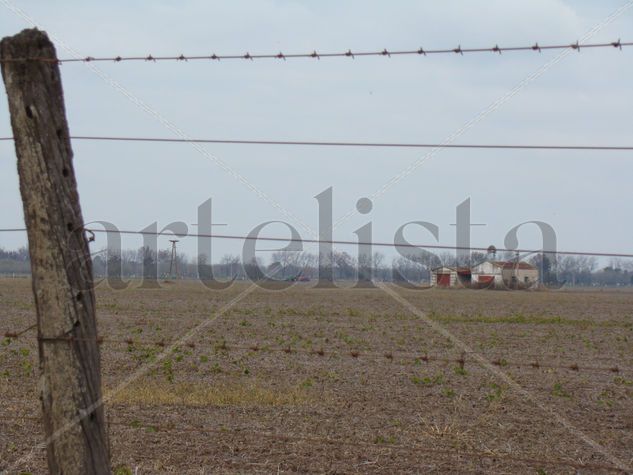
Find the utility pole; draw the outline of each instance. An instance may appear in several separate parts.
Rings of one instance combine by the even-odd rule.
[[[517,250],[515,253],[515,257],[516,261],[514,269],[514,277],[515,289],[519,289],[519,279],[518,279],[520,264],[521,258],[520,254]]]
[[[172,272],[174,268],[176,273],[175,277],[177,278],[179,273],[178,270],[177,252],[176,245],[179,241],[180,240],[169,240],[172,244],[171,250],[170,271],[169,270],[170,278],[174,278],[174,274]]]
[[[92,266],[82,216],[72,160],[72,152],[65,112],[61,79],[54,46],[45,33],[31,28],[0,42],[0,64],[7,94],[17,157],[19,179],[31,259],[32,285],[36,304],[41,397],[49,473],[56,474],[110,473],[107,432],[102,403],[99,348],[97,342]]]

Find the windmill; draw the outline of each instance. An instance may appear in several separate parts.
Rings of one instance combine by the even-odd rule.
[[[179,277],[178,266],[176,245],[180,240],[169,240],[172,244],[171,249],[171,253],[170,268],[169,272],[170,278],[175,279]],[[175,275],[173,272],[175,269]]]

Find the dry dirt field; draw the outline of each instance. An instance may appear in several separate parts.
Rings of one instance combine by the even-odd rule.
[[[582,291],[520,292],[453,290],[412,291],[389,287],[424,314],[416,313],[381,289],[311,289],[302,283],[284,291],[255,290],[235,300],[249,285],[240,283],[225,291],[210,291],[197,282],[177,282],[158,289],[97,290],[103,378],[113,466],[116,474],[185,473],[618,473],[617,465],[633,467],[633,291]],[[45,451],[35,445],[43,440],[37,391],[37,350],[35,329],[16,339],[4,338],[0,347],[0,469],[16,473],[46,473]],[[36,322],[29,280],[0,280],[0,331],[19,331]],[[168,346],[204,322],[191,338],[173,349]],[[119,385],[140,368],[149,369],[128,386]]]

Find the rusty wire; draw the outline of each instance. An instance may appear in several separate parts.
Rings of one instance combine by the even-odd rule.
[[[7,331],[3,334],[5,338],[16,339],[20,337],[32,329],[36,328],[37,327],[37,323],[35,323],[19,331],[9,332],[11,331]]]
[[[431,316],[431,320],[437,320],[441,323],[458,325],[465,324],[486,325],[503,324],[505,323],[514,324],[510,321],[506,322],[502,321],[483,321],[476,319],[469,320],[467,316],[458,320],[445,319],[441,316]],[[528,353],[521,351],[521,357],[533,360],[543,359],[560,361],[565,359],[569,360],[573,357],[564,353]],[[353,330],[357,328],[353,322],[345,321],[340,321],[334,322],[328,318],[327,325],[330,328]],[[117,314],[115,318],[118,320],[126,319],[127,321],[136,322],[140,325],[147,323],[147,318],[130,315],[123,315]],[[591,361],[615,362],[622,361],[623,358],[595,354],[590,356]],[[532,340],[537,336],[543,336],[536,334],[513,334],[512,341],[520,341]],[[172,322],[178,318],[174,316],[154,315],[149,321]],[[490,359],[500,358],[504,359],[507,355],[499,350],[490,351],[486,351],[485,356]],[[385,314],[371,314],[372,318],[380,318],[384,320],[388,320],[394,315],[387,313]],[[301,318],[306,315],[300,313],[285,313],[284,316]],[[626,323],[622,321],[622,325],[618,324],[610,325],[609,328],[626,328]],[[581,322],[579,326],[584,328],[586,320],[568,320],[569,323]],[[464,354],[485,354],[481,351],[465,351]],[[239,313],[232,313],[231,316],[239,315],[246,316]],[[540,323],[526,323],[529,325],[540,325]],[[588,322],[587,327],[592,327]],[[419,322],[418,318],[414,320]],[[633,356],[631,360],[633,363]]]
[[[320,53],[315,50],[309,53],[276,53],[254,54],[247,52],[240,54],[219,54],[213,53],[205,55],[155,55],[151,54],[130,56],[89,56],[57,59],[40,57],[20,58],[12,58],[0,60],[2,62],[38,61],[58,64],[69,63],[112,62],[116,63],[133,61],[153,63],[167,61],[185,62],[199,60],[213,61],[232,60],[241,60],[252,61],[262,59],[275,59],[283,61],[302,58],[319,60],[323,58],[345,58],[354,59],[358,57],[385,57],[413,55],[422,56],[445,54],[461,56],[472,53],[489,53],[500,54],[508,52],[539,52],[553,50],[573,50],[579,52],[583,49],[614,48],[621,50],[625,47],[633,46],[633,42],[623,42],[619,39],[615,41],[602,43],[589,43],[581,44],[577,41],[570,44],[555,44],[541,45],[537,42],[531,45],[503,47],[496,45],[492,47],[474,48],[464,48],[460,45],[452,48],[434,49],[426,49],[422,47],[404,50],[390,50],[386,49],[371,51],[358,51],[354,52],[350,49],[343,52],[324,52]]]
[[[280,353],[291,354],[302,354],[322,357],[326,356],[347,357],[355,359],[367,357],[385,359],[392,361],[396,359],[428,363],[436,362],[445,363],[454,363],[463,368],[467,365],[480,365],[476,359],[467,358],[468,353],[462,353],[461,357],[451,358],[429,354],[424,352],[416,353],[397,350],[391,351],[387,350],[379,351],[352,349],[345,351],[326,349],[322,347],[314,349],[306,349],[289,346],[278,347],[255,343],[248,345],[243,345],[223,340],[216,343],[199,341],[186,343],[181,346],[193,349],[200,347],[205,348],[212,348],[216,351],[227,352],[237,350],[243,351]],[[574,361],[566,364],[544,362],[542,358],[536,358],[529,362],[509,361],[497,355],[491,362],[494,366],[505,367],[519,367],[537,369],[563,369],[575,372],[607,372],[617,374],[633,370],[628,368],[621,368],[617,365],[609,366],[600,366],[580,365]],[[38,341],[72,343],[76,341],[93,341],[99,344],[118,344],[150,346],[165,348],[174,343],[163,340],[147,340],[131,338],[112,338],[101,335],[95,338],[80,338],[70,335],[37,337]],[[17,339],[21,336],[15,332],[5,332],[3,337],[11,339]]]

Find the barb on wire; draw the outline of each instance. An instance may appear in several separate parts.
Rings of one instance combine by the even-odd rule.
[[[20,331],[7,331],[3,334],[5,338],[13,339],[17,339],[29,331],[37,327],[37,323],[35,323]]]
[[[453,54],[485,53],[490,52],[495,53],[528,51],[556,50],[571,49],[580,52],[580,48],[614,48],[622,50],[622,46],[632,46],[633,42],[622,42],[619,38],[617,41],[602,43],[590,43],[582,44],[578,41],[570,44],[557,44],[541,45],[537,42],[530,46],[518,46],[500,47],[497,43],[493,47],[473,48],[464,48],[460,45],[455,48],[431,49],[425,50],[421,48],[409,50],[390,50],[386,49],[373,51],[358,51],[354,52],[350,49],[342,52],[317,53],[315,49],[312,53],[300,53],[284,54],[280,53],[254,54],[248,52],[241,54],[184,55],[172,56],[168,55],[124,56],[90,56],[71,58],[64,58],[56,61],[60,63],[106,61],[122,62],[127,61],[147,61],[151,62],[166,61],[205,60],[235,59],[233,60],[286,59],[312,58],[313,59],[343,57],[354,58],[358,56],[383,56],[390,57],[396,55],[412,55]],[[29,58],[17,58],[2,60],[3,62],[30,61],[55,62],[49,58],[31,57]]]

